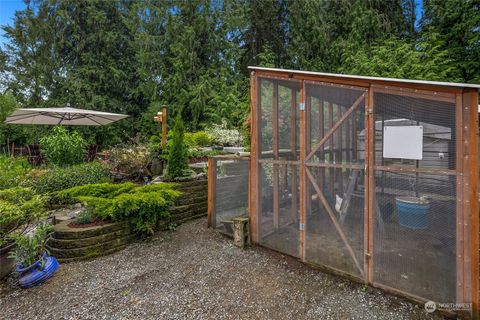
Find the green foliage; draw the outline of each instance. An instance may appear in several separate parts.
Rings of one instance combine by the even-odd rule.
[[[170,178],[175,178],[185,176],[185,173],[188,169],[188,150],[184,140],[184,128],[183,121],[180,115],[178,115],[175,120],[175,124],[172,135],[172,141],[169,150],[167,172],[167,176]]]
[[[190,137],[192,144],[193,147],[205,147],[210,146],[213,142],[213,137],[210,136],[207,132],[203,131],[197,131],[199,132],[190,133],[191,137]],[[187,138],[187,133],[186,136]]]
[[[85,209],[79,213],[75,219],[75,223],[82,225],[89,224],[93,222],[95,218],[93,214],[90,209]]]
[[[120,178],[136,181],[143,181],[143,178],[151,175],[149,168],[152,161],[152,156],[150,147],[139,143],[138,141],[132,141],[131,145],[120,145],[111,149],[109,158],[112,165],[112,169]]]
[[[84,160],[87,143],[80,134],[76,131],[69,133],[63,126],[55,126],[52,134],[41,139],[42,151],[50,163],[59,166],[63,166],[63,167],[80,163]]]
[[[54,167],[44,171],[37,175],[30,175],[29,179],[26,181],[25,185],[33,188],[39,194],[48,193],[87,184],[95,183],[108,182],[112,181],[109,165],[97,162],[92,162],[90,163],[84,163],[67,167]]]
[[[390,38],[377,45],[373,45],[357,51],[345,59],[344,65],[340,70],[346,73],[375,76],[427,80],[446,81],[461,81],[461,77],[458,71],[453,65],[453,61],[449,56],[448,52],[440,49],[442,45],[437,34],[432,33],[428,35],[429,40],[416,43],[409,43],[396,38]]]
[[[424,0],[421,21],[418,25],[418,1],[378,0],[220,1],[214,0],[118,1],[38,0],[27,2],[26,9],[16,12],[13,25],[3,27],[8,42],[0,49],[0,87],[6,88],[20,105],[49,107],[62,106],[67,102],[89,109],[125,113],[131,116],[111,126],[78,129],[86,136],[92,136],[98,144],[114,145],[139,132],[145,136],[158,135],[160,126],[151,120],[162,104],[169,105],[169,113],[182,115],[186,129],[193,131],[207,128],[226,119],[228,129],[241,129],[242,122],[249,112],[249,65],[273,66],[316,71],[395,76],[480,83],[480,17],[478,0]],[[0,141],[23,143],[47,133],[49,129],[0,125]],[[11,111],[16,104],[10,96],[6,96],[0,107],[6,103]]]
[[[152,159],[164,159],[166,150],[162,145],[161,137],[156,135],[154,135],[150,137],[148,145],[148,149],[150,153]]]
[[[17,186],[21,184],[26,180],[27,176],[31,169],[26,159],[22,158],[16,158],[3,155],[0,155],[0,190]]]
[[[0,190],[0,247],[10,242],[15,235],[23,234],[29,225],[42,218],[46,217],[46,212],[45,208],[46,198],[43,196],[35,195],[31,188],[14,187],[10,189]]]
[[[207,129],[207,133],[213,138],[213,142],[218,145],[223,146],[237,146],[241,144],[242,139],[242,135],[238,130],[234,129],[229,129],[226,121],[225,120],[220,124],[213,124]]]
[[[94,216],[104,219],[108,218],[117,221],[129,221],[137,232],[144,235],[153,233],[158,225],[159,221],[169,216],[168,210],[180,193],[173,189],[174,185],[165,183],[142,186],[137,186],[131,183],[124,183],[122,184],[100,184],[78,187],[62,191],[60,196],[64,199],[71,198],[86,204]]]
[[[42,254],[46,251],[45,244],[48,239],[49,234],[53,231],[53,227],[50,224],[44,223],[37,225],[34,233],[32,236],[26,235],[19,235],[15,237],[15,241],[16,245],[14,251],[11,252],[11,257],[16,258],[23,267],[27,267],[31,265],[42,258]]]

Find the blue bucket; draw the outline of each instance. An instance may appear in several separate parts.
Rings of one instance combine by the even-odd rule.
[[[413,229],[427,229],[427,216],[430,205],[428,201],[415,197],[397,197],[396,200],[396,204],[398,220],[399,224],[402,226]]]

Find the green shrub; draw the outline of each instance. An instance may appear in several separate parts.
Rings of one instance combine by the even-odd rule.
[[[82,185],[94,183],[111,182],[112,180],[109,166],[98,162],[92,162],[90,163],[84,163],[64,168],[60,167],[54,167],[43,173],[29,179],[25,185],[30,186],[38,193],[47,193]]]
[[[95,217],[99,217],[103,219],[111,219],[115,221],[128,221],[139,234],[149,234],[153,233],[160,220],[169,217],[168,208],[172,205],[180,193],[173,189],[174,185],[165,183],[143,186],[137,186],[131,183],[124,183],[122,184],[100,184],[78,187],[62,191],[61,194],[64,198],[70,197],[87,205]]]
[[[10,257],[16,258],[24,268],[31,265],[42,258],[43,251],[46,251],[45,246],[46,242],[48,239],[49,234],[53,231],[53,227],[49,224],[44,223],[37,226],[33,235],[32,236],[26,235],[17,235],[15,238],[16,245],[14,251],[10,253]]]
[[[118,175],[125,179],[136,181],[143,181],[143,178],[150,175],[149,167],[152,161],[152,156],[148,147],[133,140],[132,144],[118,146],[111,149],[110,155],[110,159],[112,166],[112,170]]]
[[[83,162],[87,144],[81,135],[76,131],[69,133],[63,126],[58,126],[53,129],[53,134],[44,137],[40,140],[42,147],[42,151],[50,163],[59,166],[67,166],[77,164]]]
[[[27,230],[26,226],[42,218],[46,217],[45,202],[46,204],[46,197],[34,194],[32,190],[28,188],[15,187],[11,189],[7,189],[0,191],[0,247],[1,247],[10,241],[14,235],[22,234]]]
[[[171,145],[169,146],[169,150],[167,170],[167,177],[172,178],[182,177],[186,175],[186,171],[188,171],[188,150],[185,144],[184,137],[184,125],[180,113],[176,118],[174,127],[173,129]]]
[[[97,197],[106,198],[112,198],[120,194],[124,193],[129,192],[138,186],[134,183],[130,182],[120,184],[104,183],[94,184],[90,184],[79,186],[56,192],[53,196],[56,203],[71,204],[75,202],[75,199],[81,196]]]
[[[93,222],[95,218],[91,210],[87,208],[79,213],[75,219],[75,223],[82,225],[89,224]]]
[[[194,133],[192,138],[195,144],[195,146],[202,147],[204,147],[212,145],[213,141],[213,137],[210,136],[207,132],[203,131],[199,131]]]
[[[0,189],[4,189],[13,187],[18,186],[24,182],[27,178],[28,173],[31,169],[26,159],[22,158],[16,158],[2,155],[0,158]]]

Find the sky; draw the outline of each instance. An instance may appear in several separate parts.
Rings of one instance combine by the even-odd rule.
[[[26,5],[25,6],[24,0],[0,0],[0,24],[1,26],[5,25],[9,25],[13,24],[13,20],[16,10],[21,10],[25,9]],[[0,30],[0,47],[8,40],[4,36],[3,30]]]

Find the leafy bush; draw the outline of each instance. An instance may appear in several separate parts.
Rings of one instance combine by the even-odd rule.
[[[17,158],[6,156],[0,156],[0,189],[4,189],[13,187],[18,186],[26,180],[28,174],[31,169],[26,159],[22,158]]]
[[[50,163],[59,166],[67,166],[77,164],[83,162],[85,154],[87,143],[77,131],[74,131],[70,133],[62,126],[58,126],[53,129],[53,134],[41,138],[42,151]]]
[[[151,136],[149,141],[148,148],[149,151],[152,159],[164,159],[165,157],[165,149],[162,145],[161,137],[154,135],[152,136]]]
[[[113,171],[119,176],[123,178],[135,181],[142,180],[146,176],[151,176],[149,168],[152,161],[152,154],[147,146],[137,143],[133,143],[132,145],[126,146],[118,146],[112,149],[110,153],[110,159]]]
[[[223,146],[237,146],[241,145],[242,141],[242,136],[238,130],[234,129],[228,129],[226,121],[223,121],[221,125],[213,124],[209,129],[208,127],[207,132],[213,139],[213,143]]]
[[[49,234],[53,231],[53,227],[50,224],[44,223],[37,226],[33,235],[32,236],[26,235],[19,235],[15,237],[16,246],[14,251],[11,252],[10,256],[17,259],[23,267],[27,267],[31,265],[42,258],[43,251],[46,251],[45,244],[48,239]]]
[[[169,146],[169,150],[167,172],[167,177],[172,178],[182,177],[186,175],[186,171],[188,171],[188,150],[185,144],[184,137],[184,126],[183,121],[180,115],[178,115],[175,121],[175,124],[172,132],[173,137]]]
[[[199,132],[189,133],[185,133],[185,141],[187,146],[195,148],[198,147],[204,147],[212,145],[213,141],[213,137],[205,131],[197,131]]]
[[[169,216],[168,208],[172,205],[180,193],[172,188],[175,185],[165,183],[142,186],[138,186],[131,183],[115,184],[108,184],[104,183],[72,188],[61,192],[61,196],[65,199],[70,198],[80,201],[86,204],[95,217],[99,217],[103,219],[109,218],[115,221],[128,221],[139,234],[149,234],[153,233],[160,220]]]
[[[70,204],[74,203],[77,198],[81,196],[85,196],[107,198],[112,198],[123,193],[129,192],[139,186],[134,183],[130,182],[118,184],[107,183],[89,184],[75,187],[64,190],[59,191],[54,194],[54,198],[60,203]]]
[[[46,216],[46,211],[45,209],[46,197],[34,194],[33,190],[29,188],[16,187],[10,189],[0,190],[0,247],[11,241],[14,235],[23,234],[27,229],[30,224]]]
[[[89,224],[93,222],[95,217],[94,216],[90,209],[85,209],[79,213],[75,219],[75,223],[82,225]]]
[[[76,186],[94,183],[111,182],[112,180],[109,166],[99,162],[93,162],[89,163],[84,163],[64,168],[62,167],[54,167],[40,173],[36,172],[35,176],[28,179],[25,185],[31,187],[38,193],[47,193],[69,188]]]

